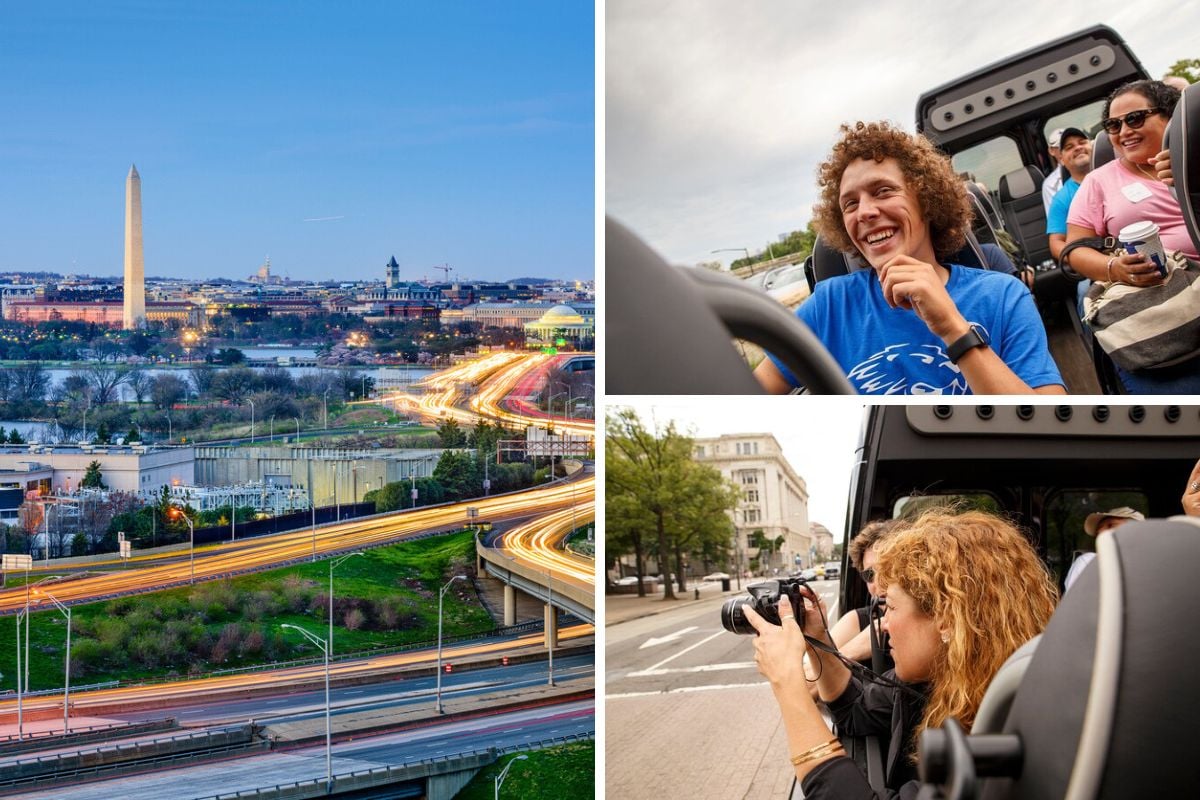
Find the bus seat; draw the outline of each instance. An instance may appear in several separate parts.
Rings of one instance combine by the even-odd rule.
[[[1034,166],[1028,165],[1001,176],[999,187],[1002,211],[1006,230],[1020,242],[1027,263],[1035,267],[1050,257],[1046,227],[1046,216],[1041,191],[1043,177]]]
[[[1196,246],[1200,249],[1200,221],[1197,216],[1200,209],[1200,93],[1199,84],[1191,84],[1181,95],[1164,137],[1164,146],[1170,151],[1174,181],[1173,191],[1180,204],[1189,234]]]

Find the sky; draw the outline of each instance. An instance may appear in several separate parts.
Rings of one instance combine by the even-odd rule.
[[[1176,60],[1199,57],[1200,0],[1063,3],[1011,0],[986,4],[965,0],[896,0],[868,5],[769,0],[741,3],[719,0],[607,0],[605,30],[605,212],[623,222],[672,263],[730,262],[808,224],[816,197],[816,166],[829,152],[842,122],[887,119],[913,131],[917,97],[924,91],[1027,48],[1099,23],[1112,27],[1129,44],[1151,76],[1161,77]]]
[[[448,264],[453,278],[493,280],[529,276],[589,279],[594,275],[595,201],[595,8],[589,3],[525,0],[516,3],[271,0],[198,3],[116,0],[100,3],[5,0],[0,24],[0,270],[45,270],[109,276],[122,274],[125,180],[132,163],[141,175],[146,275],[181,277],[246,277],[270,257],[273,273],[297,279],[383,279],[385,263],[394,253],[404,280],[443,279],[438,265]]]
[[[676,422],[677,429],[697,437],[717,436],[723,434],[772,433],[782,447],[785,458],[806,484],[809,495],[808,514],[810,522],[820,522],[831,531],[835,542],[842,541],[851,477],[865,404],[832,397],[756,396],[725,397],[709,396],[627,396],[608,400],[607,408],[632,407],[651,429],[663,431],[671,420]]]

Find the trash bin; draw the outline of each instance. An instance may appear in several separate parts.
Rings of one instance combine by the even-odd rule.
[[[727,592],[731,590],[731,585],[730,578],[721,578],[721,585],[722,591]]]

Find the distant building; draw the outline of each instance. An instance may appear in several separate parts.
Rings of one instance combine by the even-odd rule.
[[[781,447],[773,435],[766,433],[746,433],[694,439],[694,459],[717,469],[741,490],[741,501],[732,514],[736,531],[734,545],[738,560],[745,569],[750,557],[760,556],[759,549],[751,543],[757,530],[773,542],[783,537],[777,549],[762,560],[772,569],[778,568],[783,572],[810,565],[813,539],[808,518],[808,496],[805,482],[784,458]]]
[[[816,561],[826,561],[832,559],[833,549],[833,535],[825,526],[817,522],[813,522],[810,526],[810,531],[812,535]]]
[[[586,320],[574,309],[565,305],[559,305],[551,308],[537,320],[525,324],[526,346],[530,348],[550,347],[571,347],[577,349],[591,349],[595,334],[594,323]]]
[[[49,445],[0,446],[0,486],[21,486],[25,491],[60,492],[69,493],[78,488],[91,461],[99,462],[103,481],[110,490],[134,493],[159,490],[164,486],[194,483],[194,451],[190,447],[116,446],[91,445],[77,446]]]
[[[4,304],[4,319],[27,324],[56,321],[74,321],[92,323],[103,326],[120,327],[124,324],[125,307],[123,301],[103,302],[61,302],[30,300],[19,298],[7,300]],[[177,320],[183,324],[201,325],[204,317],[203,309],[188,302],[153,302],[144,304],[141,319],[145,321],[158,322]]]
[[[400,283],[400,268],[393,254],[386,266],[386,278],[385,285],[388,290],[399,288]]]

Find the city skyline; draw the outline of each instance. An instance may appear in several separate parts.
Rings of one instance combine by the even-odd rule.
[[[17,110],[0,136],[0,166],[7,176],[0,206],[0,271],[121,276],[123,263],[123,180],[133,162],[141,175],[146,276],[245,279],[270,256],[273,274],[303,281],[375,279],[394,253],[404,281],[442,278],[441,264],[461,281],[502,281],[524,276],[587,280],[594,274],[594,10],[539,2],[501,10],[482,4],[433,9],[368,2],[346,12],[313,3],[166,7],[130,2],[98,9],[81,3],[10,10],[0,37],[0,64],[10,76],[8,106]]]

